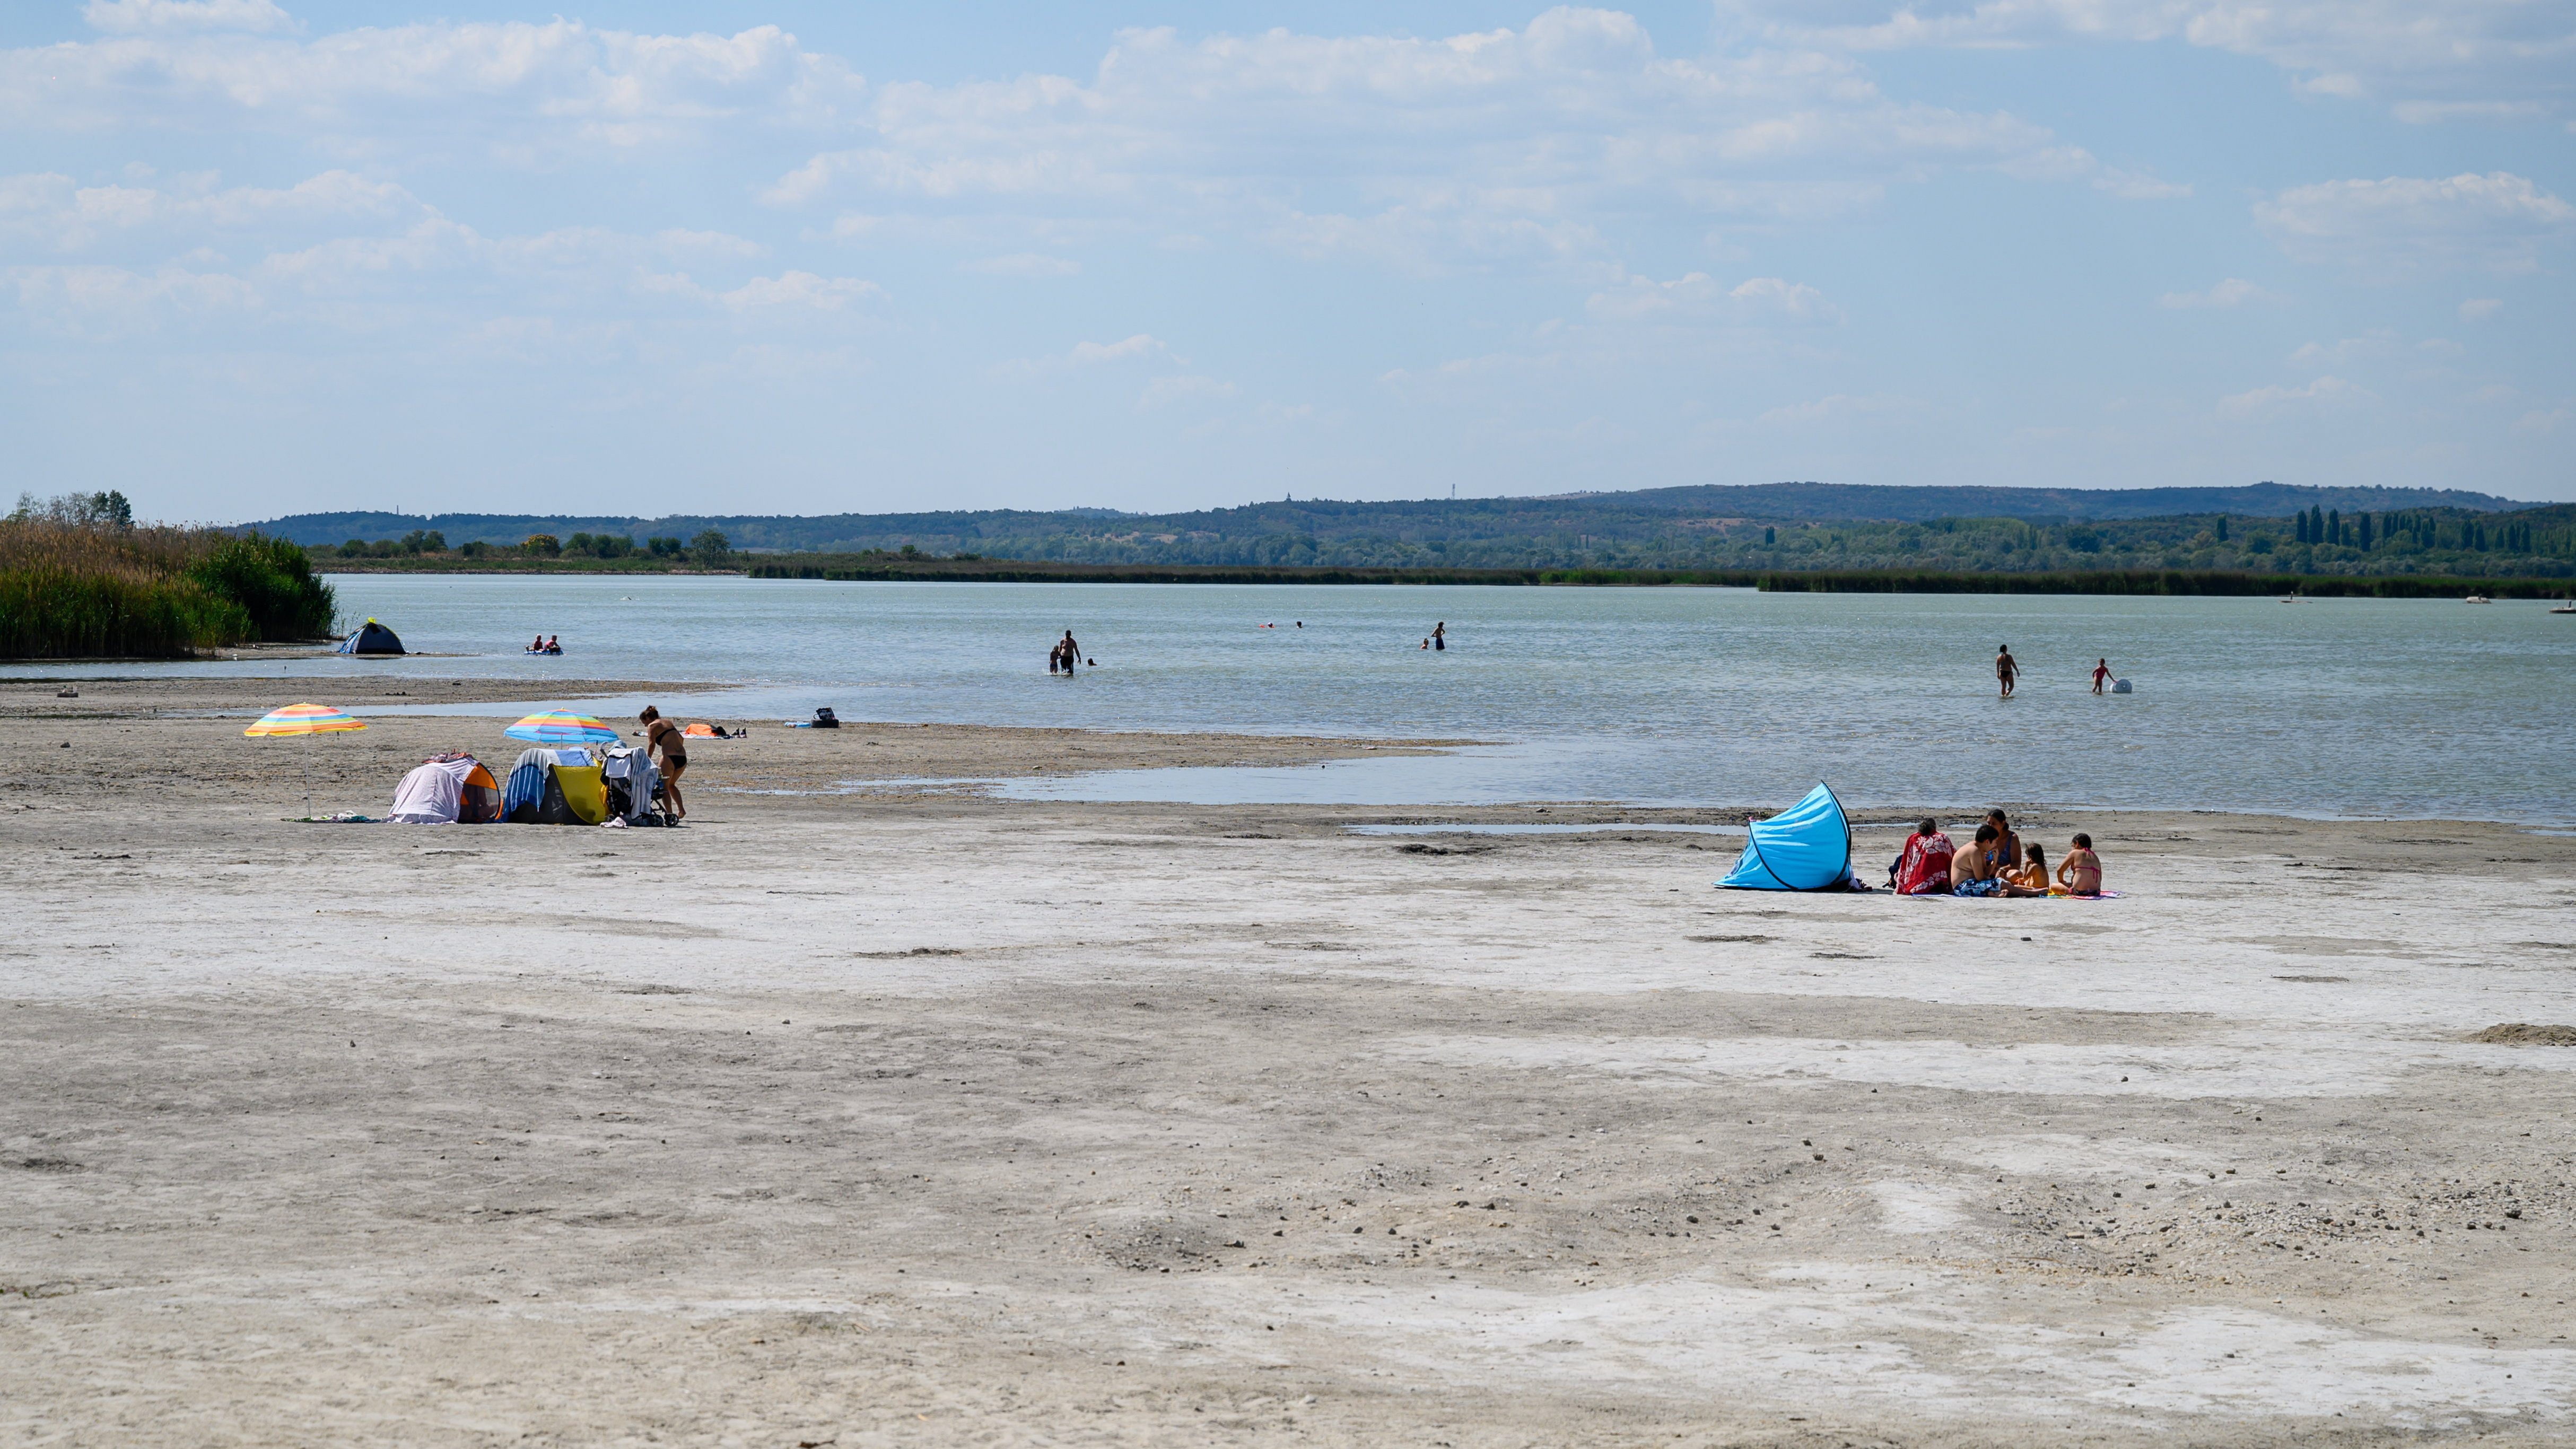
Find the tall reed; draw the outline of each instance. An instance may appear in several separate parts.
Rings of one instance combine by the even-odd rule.
[[[173,657],[250,640],[317,637],[329,631],[335,609],[330,589],[313,576],[300,548],[279,541],[212,530],[68,525],[44,520],[0,520],[0,658]]]

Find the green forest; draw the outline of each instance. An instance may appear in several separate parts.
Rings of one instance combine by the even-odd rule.
[[[2293,491],[2273,486],[2151,491],[2225,507],[2150,515],[2101,516],[2114,504],[2073,490],[1779,487],[1369,504],[1310,500],[1149,517],[1102,510],[996,511],[724,520],[572,520],[455,515],[370,537],[348,533],[327,545],[310,536],[321,529],[400,521],[400,515],[314,515],[270,525],[298,530],[320,560],[361,568],[471,567],[606,570],[736,567],[820,554],[843,558],[931,557],[1102,565],[1402,569],[1896,570],[1986,573],[2176,570],[2348,576],[2576,577],[2576,506],[2517,507],[2482,495],[2375,489]],[[1813,511],[1834,506],[1880,510],[1870,517],[1818,517]],[[1934,513],[1943,503],[1992,506],[1997,512]],[[2095,509],[2088,518],[2038,512],[2049,505]],[[1756,502],[1802,516],[1733,511]]]

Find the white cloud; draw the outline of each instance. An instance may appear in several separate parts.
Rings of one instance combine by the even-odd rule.
[[[208,232],[343,225],[353,221],[386,221],[427,215],[429,210],[402,187],[334,169],[285,188],[240,187],[215,190],[210,176],[194,189],[114,185],[82,187],[57,172],[0,177],[0,248],[78,251],[117,236],[151,228],[201,239]]]
[[[1754,418],[1757,423],[1776,426],[1809,426],[1828,423],[1897,422],[1926,416],[1933,410],[1920,399],[1894,394],[1835,394],[1810,401],[1768,409]]]
[[[1004,379],[1025,380],[1072,371],[1145,361],[1166,361],[1187,368],[1189,362],[1174,355],[1164,342],[1148,334],[1139,333],[1110,342],[1080,341],[1065,352],[1047,357],[1011,359],[992,368],[993,375]]]
[[[2414,124],[2433,124],[2450,121],[2481,121],[2503,123],[2546,119],[2548,108],[2533,101],[2405,101],[2392,107],[2392,112],[2399,120]]]
[[[87,0],[82,7],[83,19],[94,29],[119,35],[164,30],[234,30],[258,32],[290,31],[296,28],[293,18],[271,0]]]
[[[1705,321],[1744,324],[1775,323],[1832,323],[1843,316],[1815,287],[1768,276],[1749,279],[1729,288],[1704,273],[1694,272],[1672,281],[1659,281],[1614,268],[1614,284],[1587,298],[1587,309],[1596,319],[1619,320]]]
[[[557,20],[546,23],[433,23],[349,30],[308,40],[279,35],[198,35],[159,26],[88,42],[0,51],[0,121],[26,132],[211,126],[271,131],[341,149],[436,151],[464,139],[492,158],[527,165],[571,148],[614,152],[739,124],[826,126],[857,101],[865,87],[838,59],[809,52],[773,25],[731,35],[646,35]],[[165,1],[111,11],[138,18],[199,13]],[[249,15],[257,8],[240,0],[215,0],[214,13]]]
[[[2187,198],[2193,193],[2189,184],[2168,182],[2146,173],[2116,168],[2106,168],[2090,183],[2097,189],[2124,200],[2167,200]]]
[[[2561,107],[2576,89],[2576,11],[2564,0],[1880,0],[1818,6],[1810,0],[1721,0],[1720,12],[1740,34],[1777,44],[1861,52],[1929,47],[2012,48],[2088,43],[2178,42],[2263,59],[2287,72],[2301,90],[2315,95],[2400,101],[2402,119],[2426,121],[2519,114],[2504,107]]]
[[[2529,179],[2501,171],[2437,179],[2397,177],[2335,181],[2293,188],[2255,203],[2256,223],[2290,255],[2301,261],[2341,264],[2362,272],[2386,275],[2418,270],[2463,268],[2515,273],[2535,268],[2543,245],[2576,235],[2576,206],[2537,188]]]
[[[1951,162],[1995,163],[2048,145],[2047,131],[2011,117],[1892,101],[1851,62],[1812,53],[1677,58],[1661,55],[1633,16],[1561,7],[1520,28],[1429,39],[1378,35],[1323,37],[1279,31],[1187,41],[1169,29],[1126,31],[1089,79],[1042,75],[952,86],[896,84],[876,93],[866,144],[822,152],[781,176],[765,197],[782,206],[865,199],[867,213],[921,206],[1042,208],[1056,215],[1112,215],[1182,234],[1225,226],[1305,256],[1351,255],[1415,265],[1464,257],[1561,257],[1601,251],[1596,218],[1604,209],[1671,209],[1726,220],[1809,218],[1872,204],[1882,188]]]
[[[2322,376],[2301,387],[2267,386],[2223,398],[2215,408],[2220,417],[2230,419],[2253,419],[2301,406],[2348,405],[2375,400],[2376,393],[2338,377]]]
[[[1140,333],[1112,343],[1080,342],[1071,349],[1065,360],[1074,366],[1090,366],[1168,354],[1168,350],[1163,343],[1149,335]]]
[[[2246,280],[2230,277],[2201,292],[2168,292],[2159,297],[2158,306],[2169,309],[2217,309],[2232,308],[2253,302],[2279,301],[2276,295]]]
[[[840,311],[854,302],[884,298],[885,291],[870,281],[847,277],[827,278],[806,271],[788,270],[773,278],[754,278],[734,290],[717,294],[718,300],[738,312],[755,308],[804,308],[821,311]]]
[[[1201,375],[1186,374],[1160,377],[1151,380],[1140,396],[1138,406],[1147,409],[1169,406],[1177,403],[1214,401],[1232,397],[1239,391],[1234,384]]]
[[[2332,344],[2308,342],[2292,353],[2290,360],[2294,365],[2311,368],[2345,366],[2358,362],[2386,360],[2401,350],[2397,335],[2381,329],[2362,336],[2342,339]]]
[[[232,275],[192,271],[175,265],[147,273],[103,265],[15,266],[0,272],[16,293],[18,305],[39,328],[56,335],[96,339],[154,330],[173,320],[214,320],[257,310],[261,300],[254,286]]]
[[[1066,258],[1037,253],[1018,253],[972,260],[961,264],[962,269],[983,274],[1034,279],[1048,279],[1078,275],[1082,269],[1080,263]]]
[[[2525,413],[2515,424],[2516,431],[2529,434],[2548,435],[2555,433],[2576,419],[2576,399],[2548,409],[2535,409]]]
[[[2499,314],[2503,306],[2502,298],[2474,298],[2462,301],[2457,307],[2457,316],[2464,321],[2480,321],[2489,319]]]

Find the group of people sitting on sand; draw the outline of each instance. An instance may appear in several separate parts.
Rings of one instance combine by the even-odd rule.
[[[1891,887],[1900,894],[2025,897],[2065,896],[2096,897],[2103,894],[2101,864],[2088,833],[2074,833],[2069,849],[2052,877],[2044,850],[2037,844],[2024,845],[2012,828],[2005,812],[1997,808],[1979,825],[1968,849],[1957,849],[1932,818],[1922,819],[1890,869]]]

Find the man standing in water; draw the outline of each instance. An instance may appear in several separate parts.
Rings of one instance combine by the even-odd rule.
[[[1079,646],[1069,628],[1057,646],[1062,660],[1063,673],[1074,674],[1082,659]]]
[[[1445,651],[1445,621],[1435,623],[1435,628],[1431,636],[1431,646],[1436,651]]]
[[[2009,651],[2009,645],[2000,645],[1994,666],[1999,685],[2001,698],[2009,699],[2014,696],[2018,670],[2017,663]]]

